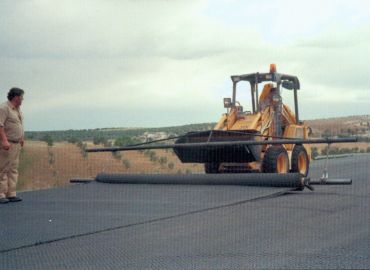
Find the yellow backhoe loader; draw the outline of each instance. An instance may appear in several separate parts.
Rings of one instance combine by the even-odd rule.
[[[299,79],[294,76],[277,73],[275,64],[270,64],[270,73],[257,73],[231,76],[233,84],[232,98],[224,98],[224,106],[228,111],[222,116],[212,131],[192,134],[178,140],[177,143],[209,142],[222,141],[243,141],[247,140],[264,141],[265,145],[240,145],[240,147],[223,147],[208,150],[204,149],[203,153],[198,153],[198,159],[192,158],[191,150],[175,149],[177,154],[183,162],[205,162],[205,173],[260,171],[258,172],[279,173],[298,172],[306,176],[308,173],[311,153],[310,146],[298,143],[294,144],[284,144],[272,145],[267,142],[279,139],[308,139],[310,128],[299,120],[297,92],[300,88]],[[251,110],[244,111],[242,106],[237,100],[237,83],[246,81],[250,83],[251,99],[252,103]],[[283,104],[281,94],[282,88],[293,91],[295,106],[295,115],[287,105]],[[259,87],[263,84],[261,93],[259,96]]]

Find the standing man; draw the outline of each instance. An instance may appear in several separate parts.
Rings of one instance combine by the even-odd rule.
[[[0,105],[0,145],[1,143],[0,152],[0,203],[17,202],[21,201],[22,199],[16,196],[16,186],[18,178],[18,173],[19,155],[22,146],[23,148],[24,140],[23,117],[20,109],[23,99],[24,91],[19,88],[11,88],[8,93],[8,101]]]

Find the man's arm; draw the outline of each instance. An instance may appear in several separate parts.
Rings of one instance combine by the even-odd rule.
[[[10,148],[10,143],[9,143],[3,127],[0,127],[0,137],[2,145],[2,148],[5,150],[9,150]]]
[[[5,150],[9,150],[10,148],[10,144],[5,133],[4,128],[5,123],[8,116],[8,111],[6,107],[4,106],[0,106],[0,139],[2,146],[3,149]]]

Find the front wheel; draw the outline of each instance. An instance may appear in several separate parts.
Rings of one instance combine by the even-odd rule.
[[[291,172],[297,172],[306,177],[308,175],[309,167],[309,158],[306,149],[301,145],[295,145],[292,152],[291,163]]]
[[[262,172],[267,173],[288,173],[289,171],[289,158],[286,150],[283,146],[279,145],[277,146],[273,145],[275,146],[270,146],[265,153],[262,163]]]

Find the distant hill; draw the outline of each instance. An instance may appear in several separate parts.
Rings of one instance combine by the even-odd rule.
[[[324,136],[346,136],[357,135],[362,137],[366,137],[370,138],[370,115],[362,115],[358,116],[352,116],[333,118],[322,119],[308,120],[304,122],[313,129],[313,136],[321,137]]]
[[[93,129],[71,130],[49,131],[25,131],[26,139],[33,140],[42,140],[46,136],[51,136],[54,141],[67,141],[72,139],[85,140],[92,140],[97,137],[104,137],[108,139],[115,139],[123,136],[134,137],[142,136],[145,132],[150,133],[166,132],[169,136],[172,135],[180,135],[190,131],[199,131],[212,129],[215,123],[201,123],[197,124],[191,124],[178,126],[155,128],[103,128]]]
[[[215,123],[200,123],[194,124],[168,127],[152,128],[105,128],[91,129],[71,130],[49,131],[26,131],[26,139],[31,140],[42,140],[47,136],[51,137],[54,141],[67,141],[82,140],[80,141],[92,140],[98,137],[103,137],[112,140],[123,136],[134,137],[142,136],[146,133],[148,134],[161,133],[165,132],[170,136],[182,135],[190,131],[199,131],[212,129]],[[313,137],[332,136],[343,136],[358,135],[366,138],[370,138],[370,115],[361,115],[359,116],[353,116],[333,118],[308,120],[304,121],[307,124],[313,129]]]

